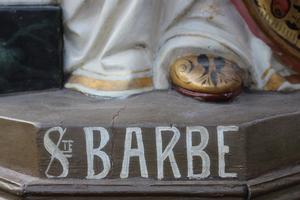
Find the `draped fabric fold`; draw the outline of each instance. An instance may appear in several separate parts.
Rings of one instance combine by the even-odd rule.
[[[64,20],[65,60],[65,72],[71,76],[64,87],[75,89],[87,94],[105,97],[124,97],[156,89],[161,90],[170,88],[169,77],[169,67],[176,59],[188,55],[211,54],[223,57],[236,63],[245,71],[243,79],[245,85],[253,89],[264,90],[286,91],[300,89],[300,76],[280,63],[268,45],[253,35],[240,15],[230,0],[101,0],[58,0],[63,9]],[[46,2],[46,0],[17,0],[9,2]],[[5,4],[8,0],[0,0],[0,4]]]

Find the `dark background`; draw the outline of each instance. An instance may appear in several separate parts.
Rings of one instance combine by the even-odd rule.
[[[39,90],[53,88],[58,88],[62,87],[63,80],[62,57],[62,36],[61,13],[61,9],[57,6],[1,6],[0,9],[0,93],[34,90]]]

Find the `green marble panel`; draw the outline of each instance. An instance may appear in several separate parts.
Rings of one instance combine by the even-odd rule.
[[[62,87],[63,80],[62,57],[62,50],[63,46],[62,37],[61,10],[59,6],[49,5],[44,6],[0,6],[0,13],[0,90],[0,94],[7,93],[25,91],[49,89]]]

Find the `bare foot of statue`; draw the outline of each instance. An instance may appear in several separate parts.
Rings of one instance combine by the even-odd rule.
[[[195,56],[196,55],[183,57],[177,60],[172,65],[170,71],[170,76],[172,83],[173,87],[179,92],[187,96],[193,97],[198,100],[211,101],[227,101],[232,99],[240,94],[242,87],[242,72],[240,68],[233,62],[218,56],[209,55],[201,54],[203,55]]]

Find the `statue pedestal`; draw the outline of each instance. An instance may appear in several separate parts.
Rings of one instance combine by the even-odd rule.
[[[95,199],[101,198],[106,199],[195,199],[199,198],[204,199],[291,199],[300,197],[300,108],[299,103],[300,93],[286,94],[265,93],[243,94],[233,103],[219,104],[203,103],[182,96],[174,92],[153,92],[120,100],[101,100],[92,98],[67,90],[60,90],[0,97],[0,153],[0,179],[1,197],[8,199],[48,199],[52,197],[59,199]]]

